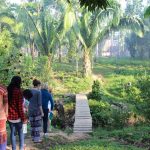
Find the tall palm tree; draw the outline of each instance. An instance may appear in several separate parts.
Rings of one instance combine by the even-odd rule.
[[[22,28],[22,24],[21,22],[17,22],[16,19],[15,15],[12,10],[11,6],[5,6],[5,8],[1,10],[0,11],[0,32],[4,31],[2,30],[7,30],[9,31],[12,38],[17,40],[14,40],[14,46],[18,48],[19,47],[20,49],[21,43],[20,45],[20,40],[22,37],[22,35],[20,33],[20,29]]]
[[[26,13],[26,18],[28,18],[29,22],[29,26],[32,27],[32,31],[34,31],[33,40],[34,38],[34,43],[39,51],[43,55],[49,56],[49,61],[51,61],[53,57],[53,55],[55,51],[58,40],[58,38],[60,42],[62,38],[63,39],[64,36],[66,31],[65,32],[64,27],[66,25],[64,22],[65,13],[67,12],[69,15],[69,8],[68,10],[69,4],[65,6],[66,8],[61,9],[61,14],[60,12],[56,12],[54,16],[51,12],[54,11],[56,11],[56,9],[51,9],[52,7],[56,7],[54,5],[51,7],[51,1],[44,0],[40,0],[42,1],[36,2],[37,8],[36,7],[37,14],[36,16],[32,15],[29,8],[25,6],[22,7],[22,13],[23,11],[25,15]],[[34,12],[35,12],[34,8],[33,11]],[[37,10],[38,8],[38,12]]]
[[[91,76],[92,72],[91,63],[91,58],[93,49],[103,36],[108,32],[111,27],[118,26],[125,27],[133,30],[139,34],[143,35],[143,25],[140,19],[127,17],[122,18],[120,14],[120,9],[118,4],[114,2],[105,10],[96,10],[95,12],[91,13],[89,12],[85,9],[82,10],[81,15],[80,17],[76,17],[76,22],[74,26],[73,25],[73,29],[79,40],[82,45],[83,55],[83,75],[86,77]]]
[[[95,46],[108,30],[114,22],[114,15],[116,14],[113,8],[108,8],[105,10],[98,10],[92,13],[88,12],[84,9],[81,15],[82,16],[78,18],[76,23],[74,26],[74,30],[79,40],[82,45],[83,55],[83,75],[86,77],[91,76],[92,72],[91,63],[91,58],[93,49]]]

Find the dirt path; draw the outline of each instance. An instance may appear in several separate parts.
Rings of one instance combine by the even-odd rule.
[[[48,136],[46,137],[42,136],[43,141],[41,142],[43,143],[38,143],[38,144],[33,143],[31,138],[29,137],[31,136],[27,136],[25,140],[26,148],[26,150],[38,150],[42,149],[43,150],[47,150],[51,147],[55,147],[57,145],[65,145],[65,144],[81,140],[89,139],[90,137],[90,135],[86,134],[77,133],[73,133],[68,135],[68,134],[61,131],[56,131],[58,132],[54,132],[48,133]],[[19,148],[16,149],[19,150]],[[11,150],[11,148],[9,149]]]

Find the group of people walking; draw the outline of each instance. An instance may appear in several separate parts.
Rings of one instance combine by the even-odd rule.
[[[18,132],[19,140],[19,146],[20,150],[24,150],[25,149],[24,138],[23,128],[23,124],[27,124],[27,123],[29,119],[32,140],[36,143],[41,142],[41,136],[40,136],[42,124],[42,119],[43,121],[43,129],[44,135],[46,135],[48,131],[48,115],[53,109],[54,104],[53,99],[51,94],[48,90],[48,85],[46,84],[41,84],[40,80],[34,79],[33,82],[33,88],[31,89],[27,89],[23,91],[21,89],[21,85],[22,81],[20,76],[14,76],[11,80],[11,81],[7,88],[2,85],[0,85],[0,150],[6,150],[7,142],[6,122],[7,120],[10,128],[10,139],[12,147],[12,150],[16,150],[16,136]],[[29,104],[26,108],[25,104],[25,100],[29,102]],[[24,114],[28,109],[28,115]]]

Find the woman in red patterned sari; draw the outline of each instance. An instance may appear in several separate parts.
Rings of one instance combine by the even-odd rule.
[[[8,112],[8,104],[7,91],[5,87],[1,85],[0,86],[0,150],[6,150],[7,140],[6,125],[7,118]]]

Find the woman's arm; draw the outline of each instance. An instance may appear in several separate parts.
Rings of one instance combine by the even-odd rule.
[[[53,110],[54,106],[54,101],[52,96],[49,92],[49,98],[51,105],[51,110]]]
[[[4,106],[4,110],[7,118],[8,114],[8,96],[6,91],[3,96],[3,100],[4,104],[3,102]]]
[[[41,114],[42,118],[44,115],[43,110],[41,105],[40,107]]]
[[[42,101],[41,92],[39,90],[38,97],[38,105],[40,109],[41,114],[42,118],[44,115],[42,107]]]

